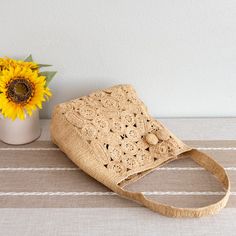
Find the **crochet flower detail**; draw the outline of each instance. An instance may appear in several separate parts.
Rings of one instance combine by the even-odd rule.
[[[119,175],[121,175],[126,172],[126,168],[125,167],[121,162],[113,161],[111,162],[107,165],[107,168]]]
[[[95,139],[96,137],[97,131],[95,127],[91,125],[85,125],[81,130],[82,135],[90,141],[91,140]]]
[[[83,117],[87,119],[93,120],[96,114],[95,110],[93,108],[86,105],[80,107],[79,106],[78,111],[81,115]]]
[[[125,177],[140,173],[140,168],[143,171],[156,167],[160,160],[167,160],[176,156],[180,148],[174,137],[157,121],[150,117],[147,112],[146,108],[129,86],[116,86],[111,89],[107,89],[92,93],[88,97],[84,97],[77,99],[65,104],[65,108],[62,112],[67,120],[88,143],[95,152],[96,159],[109,171],[118,176]]]
[[[119,147],[115,147],[111,145],[108,146],[108,151],[110,156],[112,160],[116,161],[120,161],[122,156],[122,152],[120,148]]]
[[[116,100],[110,97],[111,98],[102,98],[101,101],[102,105],[106,108],[112,109],[116,109],[118,106],[118,104]]]
[[[127,155],[123,155],[122,158],[122,162],[125,166],[126,168],[131,170],[138,166],[137,158],[134,157],[134,156],[127,154],[129,155],[125,154]]]
[[[101,132],[107,133],[109,130],[109,124],[107,120],[103,117],[99,117],[99,116],[95,118],[92,122],[93,123],[96,128],[97,126],[98,131]]]

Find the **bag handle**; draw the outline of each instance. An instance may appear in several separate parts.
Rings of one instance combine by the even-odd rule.
[[[131,192],[124,189],[118,186],[117,185],[116,192],[121,195],[125,197],[136,201],[140,203],[154,211],[158,212],[163,215],[171,217],[198,217],[216,214],[220,209],[224,208],[228,200],[230,193],[230,182],[227,174],[223,167],[214,160],[209,156],[195,149],[193,149],[183,154],[188,154],[196,163],[203,167],[208,171],[212,173],[216,178],[217,176],[218,181],[222,183],[226,191],[224,197],[216,203],[206,206],[198,208],[180,208],[164,204],[147,198],[140,192]]]

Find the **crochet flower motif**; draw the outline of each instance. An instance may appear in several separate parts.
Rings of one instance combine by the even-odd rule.
[[[110,89],[106,89],[95,92],[86,97],[83,97],[64,104],[65,109],[62,109],[66,119],[71,123],[82,137],[87,140],[89,145],[94,145],[99,154],[96,158],[107,170],[118,176],[128,176],[139,173],[140,169],[143,171],[154,167],[160,160],[171,158],[177,155],[180,146],[172,135],[157,121],[148,115],[146,108],[143,104],[137,97],[136,93],[128,86],[117,86]],[[150,136],[148,140],[147,135]]]

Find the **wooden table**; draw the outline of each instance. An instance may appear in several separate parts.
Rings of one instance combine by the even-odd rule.
[[[218,215],[196,219],[174,219],[161,216],[135,203],[112,194],[108,189],[88,176],[80,170],[55,146],[50,142],[49,127],[49,120],[42,120],[42,134],[39,140],[30,144],[22,146],[10,146],[0,142],[0,235],[106,235],[211,235],[236,235],[236,118],[182,119],[160,119],[164,124],[180,138],[189,144],[210,154],[225,167],[231,179],[232,191],[228,205]],[[152,197],[161,201],[180,206],[200,206],[211,203],[222,197],[222,190],[213,177],[188,159],[169,164],[155,171],[140,181],[130,186],[129,189],[151,193],[156,192]]]

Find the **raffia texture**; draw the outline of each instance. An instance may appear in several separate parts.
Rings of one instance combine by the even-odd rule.
[[[163,215],[179,217],[184,216],[190,217],[207,215],[215,213],[212,209],[210,210],[179,209],[154,202],[146,198],[140,193],[136,193],[125,191],[122,187],[138,179],[152,171],[159,166],[182,157],[184,157],[184,153],[195,154],[194,150],[186,145],[176,137],[159,122],[153,118],[148,114],[147,109],[143,103],[138,97],[134,89],[129,85],[119,85],[111,88],[97,91],[87,96],[83,97],[58,105],[54,110],[51,128],[52,139],[70,159],[88,174],[122,196],[134,200]],[[219,167],[217,163],[209,161],[210,159],[204,154],[197,154],[197,158],[192,157],[195,161],[210,171],[218,177],[219,181],[223,182],[225,188],[229,189],[229,182],[226,174],[223,168]],[[218,208],[222,208],[226,204],[228,196],[226,195],[223,202],[219,203]],[[213,170],[205,165],[208,163],[214,163]],[[199,156],[201,160],[196,160]],[[217,174],[214,169],[218,170]],[[220,171],[220,176],[217,175]]]

